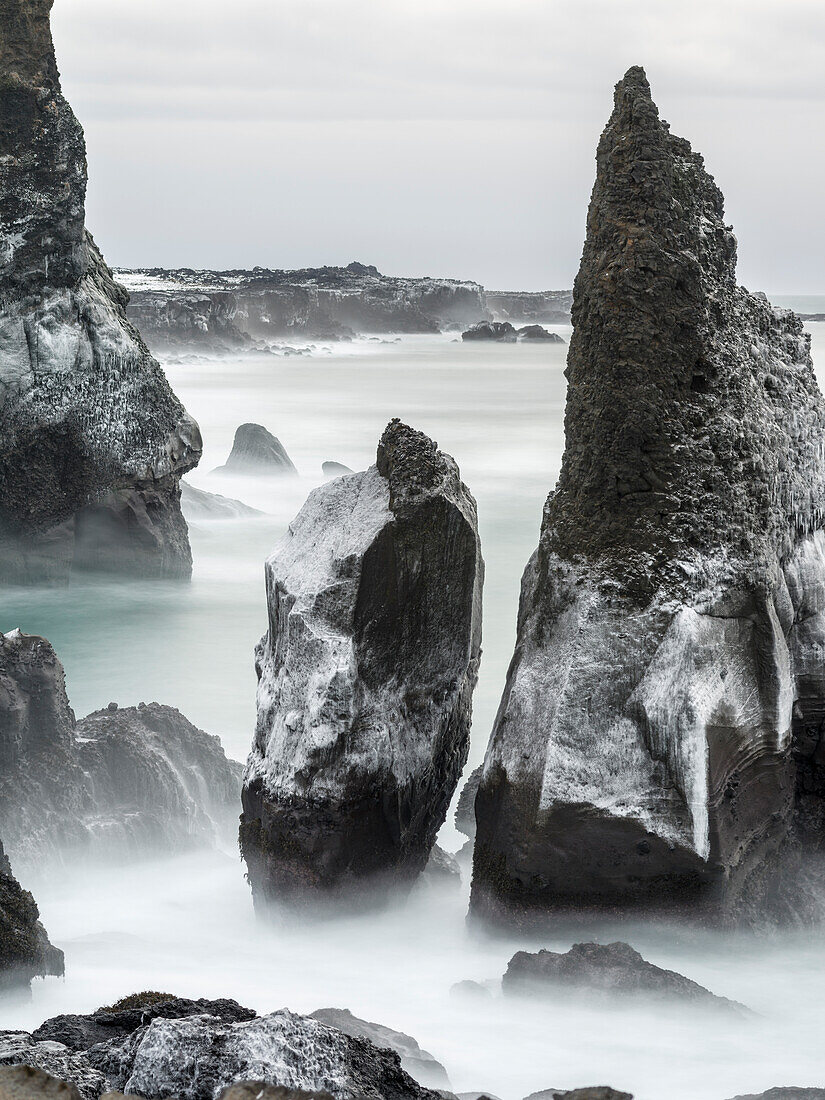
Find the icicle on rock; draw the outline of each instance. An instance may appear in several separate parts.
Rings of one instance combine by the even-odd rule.
[[[376,466],[325,484],[313,492],[265,567],[269,628],[256,653],[259,678],[257,729],[245,776],[240,838],[256,900],[294,900],[307,895],[340,895],[370,879],[377,885],[409,883],[423,870],[467,758],[472,698],[480,657],[483,570],[475,502],[462,482],[455,462],[424,435],[394,419],[380,440]]]

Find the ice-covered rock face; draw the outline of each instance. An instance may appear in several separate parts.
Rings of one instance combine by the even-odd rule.
[[[0,49],[0,433],[0,576],[19,582],[64,579],[72,569],[106,569],[148,575],[186,576],[192,571],[188,535],[179,504],[179,476],[197,463],[202,448],[197,425],[186,413],[125,312],[128,295],[115,281],[84,225],[86,164],[83,132],[61,92],[50,33],[48,0],[0,0],[4,37]]]
[[[809,833],[823,820],[818,731],[825,709],[821,655],[825,632],[825,542],[823,538],[825,415],[801,322],[735,284],[735,239],[723,220],[723,199],[699,157],[660,120],[642,69],[631,69],[617,87],[614,111],[600,142],[584,252],[574,294],[565,451],[559,482],[545,507],[540,543],[523,578],[516,651],[487,754],[479,793],[472,905],[476,913],[554,909],[563,905],[655,903],[728,916],[762,914],[774,886],[779,851],[803,833],[803,800]]]
[[[52,858],[68,856],[121,857],[214,844],[222,838],[230,844],[237,820],[242,765],[226,759],[218,738],[195,728],[178,710],[155,703],[127,708],[110,707],[76,722],[67,697],[63,669],[49,641],[14,631],[0,637],[0,835],[17,866],[24,869]]]
[[[107,1043],[90,1051],[91,1060],[112,1086],[132,1095],[177,1097],[181,1100],[215,1100],[223,1088],[235,1082],[257,1080],[294,1089],[329,1092],[339,1100],[432,1100],[438,1095],[418,1086],[401,1068],[397,1053],[377,1048],[364,1039],[351,1037],[318,1021],[283,1010],[246,1022],[230,1024],[208,1015],[176,1020],[155,1019],[148,1028],[141,1028],[121,1044]]]
[[[319,890],[334,892],[376,877],[410,882],[426,863],[467,757],[472,695],[480,659],[482,568],[475,502],[461,481],[455,462],[425,436],[393,420],[381,438],[377,464],[366,471],[339,478],[313,491],[266,567],[269,628],[258,650],[258,723],[244,782],[241,842],[255,898],[277,899]]]

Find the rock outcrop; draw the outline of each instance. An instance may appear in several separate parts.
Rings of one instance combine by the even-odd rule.
[[[410,883],[424,869],[467,757],[472,695],[480,659],[482,564],[474,499],[462,483],[455,462],[426,437],[395,420],[388,426],[379,445],[376,465],[315,489],[265,567],[269,628],[258,649],[258,722],[244,780],[240,841],[256,900],[363,891],[364,884]]]
[[[120,709],[115,703],[77,723],[67,698],[63,668],[48,640],[14,631],[0,637],[0,834],[16,865],[33,867],[45,859],[113,856],[209,845],[230,834],[237,817],[242,766],[226,758],[218,738],[195,728],[178,710],[155,703]]]
[[[519,336],[513,325],[509,322],[481,321],[462,332],[462,341],[485,341],[511,343],[515,343]]]
[[[633,67],[616,87],[615,109],[601,140],[581,268],[576,281],[567,374],[566,448],[558,484],[545,506],[540,543],[523,577],[516,650],[486,757],[478,798],[472,905],[476,914],[524,917],[567,906],[655,906],[723,920],[756,919],[800,905],[801,891],[780,889],[776,876],[797,850],[821,847],[823,775],[818,750],[825,707],[822,648],[825,643],[825,408],[811,368],[810,341],[797,317],[736,285],[736,240],[724,221],[722,195],[689,144],[661,122],[643,71]]]
[[[231,452],[225,465],[216,469],[213,473],[221,473],[241,475],[297,475],[297,471],[282,444],[264,426],[252,423],[247,423],[239,426],[236,431]]]
[[[477,767],[470,773],[463,786],[460,793],[454,816],[455,829],[471,840],[475,837],[476,831],[475,802],[483,772],[483,764]]]
[[[0,1032],[0,1067],[27,1067],[33,1071],[32,1083],[56,1088],[45,1078],[52,1078],[72,1089],[76,1089],[82,1100],[97,1100],[107,1088],[107,1081],[104,1075],[93,1067],[86,1052],[75,1053],[58,1043],[33,1041],[30,1035],[24,1032]],[[18,1081],[22,1075],[18,1072],[12,1079]]]
[[[394,1051],[399,1055],[401,1067],[415,1080],[424,1087],[436,1090],[451,1090],[451,1084],[444,1066],[427,1051],[422,1049],[414,1038],[385,1026],[360,1019],[345,1009],[328,1008],[316,1010],[310,1017],[335,1028],[350,1036],[369,1040],[377,1047]]]
[[[328,460],[322,463],[322,472],[325,478],[334,478],[355,472],[351,468],[337,461]]]
[[[198,489],[187,482],[181,481],[181,504],[184,515],[187,521],[247,519],[263,515],[264,513],[238,500]]]
[[[21,887],[14,875],[2,843],[0,841],[0,991],[28,985],[35,977],[62,976],[64,972],[63,952],[52,946],[40,920],[38,908],[32,895]]]
[[[355,263],[343,268],[329,267],[293,271],[267,270],[212,272],[206,271],[150,269],[117,272],[131,292],[128,314],[155,350],[165,351],[187,346],[217,353],[256,348],[283,339],[333,339],[358,333],[434,333],[450,324],[467,324],[488,317],[483,288],[476,283],[434,278],[408,279],[383,276],[374,267]]]
[[[691,979],[648,962],[626,942],[617,942],[609,944],[586,943],[574,944],[566,954],[543,950],[533,953],[520,951],[513,955],[501,983],[504,993],[535,993],[548,994],[573,991],[621,998],[642,997],[705,1008],[716,1008],[740,1014],[748,1014],[745,1007],[729,999],[717,996]]]
[[[74,570],[99,569],[140,575],[186,577],[191,573],[191,551],[179,501],[179,476],[198,462],[201,450],[199,429],[174,395],[163,372],[126,316],[127,294],[115,281],[84,224],[86,165],[83,131],[61,93],[49,23],[51,0],[0,0],[3,37],[0,47],[0,436],[0,574],[6,582],[62,581]]]
[[[732,1100],[825,1100],[825,1088],[809,1087],[792,1087],[774,1087],[761,1094],[752,1094],[745,1096],[737,1096]]]
[[[542,326],[537,324],[525,326],[519,329],[517,334],[519,342],[549,342],[563,344],[564,340],[559,334],[550,332]]]

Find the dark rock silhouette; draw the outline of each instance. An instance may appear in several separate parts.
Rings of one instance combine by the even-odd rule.
[[[222,473],[244,475],[297,475],[297,471],[282,444],[262,425],[247,423],[238,427],[235,434],[232,450],[225,465],[216,469],[213,473]]]
[[[476,836],[475,801],[483,771],[483,764],[476,767],[467,778],[461,790],[454,817],[455,828],[471,840]]]
[[[191,551],[179,501],[179,476],[196,465],[202,449],[198,427],[186,413],[125,312],[128,296],[113,278],[84,224],[86,162],[83,132],[61,92],[49,25],[50,0],[0,0],[0,19],[4,31],[0,53],[0,436],[0,572],[6,582],[64,581],[73,570],[105,570],[144,576],[188,577],[191,572]]]
[[[39,919],[39,911],[32,895],[21,887],[14,875],[2,843],[0,841],[0,990],[28,985],[35,977],[62,976],[64,972],[63,952],[52,946]]]
[[[462,341],[489,341],[515,343],[518,338],[517,331],[510,322],[482,321],[462,332]]]
[[[516,650],[488,750],[478,795],[472,909],[491,918],[527,920],[566,906],[654,906],[727,922],[809,914],[810,893],[778,884],[791,873],[800,852],[821,849],[824,782],[816,747],[825,707],[825,675],[820,657],[825,640],[825,470],[825,409],[811,368],[810,341],[797,317],[736,285],[736,241],[723,219],[723,197],[695,152],[661,122],[643,71],[633,67],[616,87],[614,111],[599,144],[585,246],[575,290],[567,375],[566,447],[558,485],[545,506],[540,543],[523,577]]]
[[[258,649],[258,725],[244,781],[240,839],[256,901],[355,892],[360,898],[366,879],[378,887],[410,884],[425,867],[467,756],[472,694],[480,661],[482,568],[475,501],[462,483],[456,463],[425,436],[394,420],[382,435],[375,467],[316,488],[265,567],[270,628]]]
[[[550,332],[537,323],[520,328],[517,335],[520,342],[524,341],[531,342],[529,341],[550,342],[563,344],[564,340],[559,334]]]

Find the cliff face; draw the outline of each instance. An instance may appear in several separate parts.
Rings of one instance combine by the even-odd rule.
[[[723,219],[723,198],[697,155],[660,120],[642,69],[631,69],[617,87],[614,111],[599,144],[585,247],[574,293],[564,460],[557,488],[547,500],[539,545],[523,577],[516,650],[489,747],[478,797],[473,899],[475,912],[585,904],[631,905],[646,901],[733,916],[789,902],[775,897],[779,852],[797,851],[819,810],[823,791],[817,754],[825,682],[815,656],[825,641],[825,539],[821,530],[825,497],[825,409],[814,378],[807,337],[799,320],[735,284],[736,241]]]
[[[450,324],[461,325],[488,317],[482,288],[478,284],[436,278],[405,279],[381,275],[375,268],[356,263],[344,268],[330,267],[292,271],[263,270],[224,272],[166,271],[123,271],[122,277],[132,291],[128,314],[155,348],[161,349],[197,345],[224,352],[288,337],[302,339],[369,333],[433,333]]]
[[[453,460],[423,435],[394,420],[383,434],[375,467],[337,479],[315,490],[266,565],[269,629],[256,654],[259,677],[257,730],[244,781],[241,844],[255,898],[268,899],[347,891],[368,881],[411,882],[425,866],[467,757],[472,696],[480,658],[482,563],[475,506]]]
[[[43,0],[0,0],[4,38],[0,48],[0,431],[0,566],[4,580],[26,581],[64,578],[72,569],[102,568],[148,575],[188,575],[192,568],[187,529],[179,508],[179,476],[198,462],[201,446],[198,429],[171,390],[162,371],[125,315],[128,296],[111,274],[84,225],[86,166],[83,132],[61,92],[49,25],[50,2]]]
[[[13,632],[0,636],[0,835],[18,867],[33,867],[48,859],[113,858],[213,844],[221,838],[230,839],[237,821],[241,765],[226,759],[218,738],[200,731],[175,709],[154,703],[128,708],[111,707],[76,722],[67,697],[63,669],[51,645],[45,639]]]

